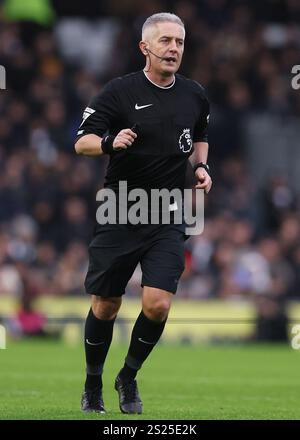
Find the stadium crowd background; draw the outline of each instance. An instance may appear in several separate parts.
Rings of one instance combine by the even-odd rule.
[[[137,47],[142,23],[148,15],[162,10],[177,13],[185,22],[187,31],[185,55],[180,73],[199,81],[206,89],[211,102],[210,147],[209,163],[212,169],[214,186],[206,201],[204,234],[188,239],[186,251],[186,268],[178,289],[178,298],[215,298],[244,300],[261,295],[284,299],[300,299],[300,250],[299,193],[287,175],[276,171],[263,181],[258,181],[252,174],[246,147],[245,121],[254,114],[276,114],[283,118],[300,118],[300,93],[291,88],[291,66],[299,64],[300,28],[300,4],[297,0],[260,2],[215,0],[175,1],[151,0],[146,2],[129,1],[44,2],[44,16],[22,21],[22,11],[14,10],[8,0],[0,2],[2,8],[0,30],[0,64],[6,67],[7,89],[0,92],[0,295],[35,298],[40,295],[83,295],[83,283],[87,267],[87,245],[92,234],[95,215],[95,193],[102,186],[107,158],[93,159],[76,156],[73,145],[76,131],[88,101],[110,79],[142,68],[144,60]],[[127,294],[134,297],[140,294],[139,271],[137,270],[128,286]]]

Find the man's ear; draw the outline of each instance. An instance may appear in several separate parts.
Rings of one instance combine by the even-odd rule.
[[[148,55],[148,50],[147,52],[148,47],[146,46],[148,46],[146,42],[142,41],[139,42],[139,47],[141,51],[145,56]]]

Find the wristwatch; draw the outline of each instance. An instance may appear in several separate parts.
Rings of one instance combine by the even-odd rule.
[[[196,170],[201,167],[205,169],[208,174],[210,175],[210,169],[208,165],[202,162],[195,164],[193,168],[194,172],[194,174]]]

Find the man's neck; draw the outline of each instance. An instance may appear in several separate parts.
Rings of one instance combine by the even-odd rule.
[[[174,84],[175,76],[174,74],[169,74],[171,75],[164,76],[155,72],[151,71],[148,72],[146,67],[145,66],[144,72],[147,78],[156,85],[161,87],[165,87],[170,86],[173,82]]]

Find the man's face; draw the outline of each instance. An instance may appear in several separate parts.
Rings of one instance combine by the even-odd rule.
[[[185,31],[183,27],[176,23],[168,22],[163,23],[158,23],[151,28],[146,40],[148,49],[157,55],[165,59],[162,60],[149,53],[151,60],[151,70],[164,75],[168,75],[176,73],[180,66],[184,49],[184,45]]]

